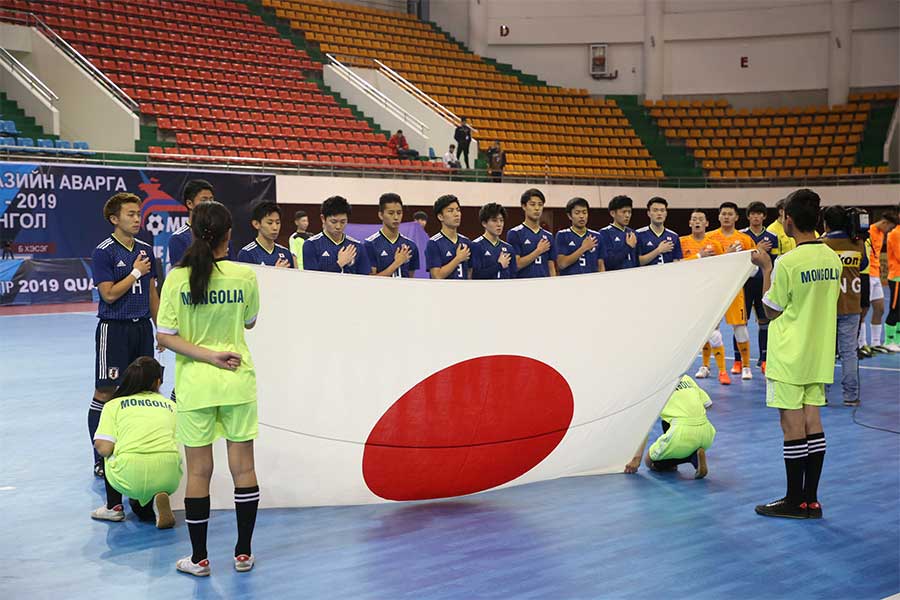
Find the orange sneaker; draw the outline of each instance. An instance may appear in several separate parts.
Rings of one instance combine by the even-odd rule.
[[[735,360],[732,365],[731,372],[733,374],[741,374],[742,370],[742,362],[739,360]]]
[[[728,374],[729,373],[722,371],[724,372],[720,372],[718,376],[718,380],[721,385],[729,385],[731,384],[731,380]]]
[[[762,361],[760,365],[761,370],[764,375],[765,375],[766,371],[766,361]]]

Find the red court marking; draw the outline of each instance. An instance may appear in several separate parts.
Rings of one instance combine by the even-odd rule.
[[[531,470],[552,452],[563,438],[572,420],[574,405],[571,389],[561,374],[545,363],[521,356],[498,355],[475,358],[451,366],[429,376],[407,392],[390,407],[374,427],[367,440],[363,458],[363,475],[369,489],[378,496],[391,500],[417,500],[457,496],[486,490],[510,481]]]
[[[38,305],[6,306],[0,308],[0,316],[21,315],[58,314],[62,313],[85,312],[96,312],[97,308],[97,303],[91,302],[83,303],[48,304]]]

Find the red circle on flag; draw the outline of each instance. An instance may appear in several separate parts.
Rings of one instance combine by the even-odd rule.
[[[363,458],[363,476],[370,491],[385,499],[403,501],[451,497],[483,491],[511,481],[532,469],[551,453],[562,440],[572,420],[574,405],[571,389],[560,373],[545,363],[522,356],[496,355],[467,360],[434,373],[410,389],[385,412],[368,436]]]

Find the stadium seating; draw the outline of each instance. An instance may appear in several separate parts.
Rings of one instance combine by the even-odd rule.
[[[7,97],[6,93],[0,91],[0,148],[5,152],[22,152],[31,154],[56,155],[64,153],[65,147],[61,143],[72,149],[72,143],[65,140],[59,140],[56,135],[47,134],[41,126],[20,107],[17,102]],[[74,142],[78,144],[83,144],[83,150],[88,150],[88,145],[84,142]]]
[[[324,53],[331,53],[347,64],[374,67],[373,59],[379,59],[456,114],[468,117],[480,142],[501,141],[507,153],[506,173],[601,178],[660,178],[664,175],[614,101],[591,98],[585,90],[566,89],[544,85],[526,85],[514,74],[504,73],[496,66],[456,44],[429,24],[417,20],[411,15],[325,0],[262,0],[270,8]]]
[[[378,168],[442,170],[442,164],[397,159],[389,152],[384,138],[305,77],[322,68],[240,3],[224,0],[118,0],[112,3],[99,0],[0,0],[0,5],[37,14],[140,104],[141,115],[155,119],[159,130],[176,144],[152,146],[151,152],[173,158],[185,156],[241,157],[251,159],[284,160],[349,163]]]
[[[655,120],[669,142],[684,145],[712,179],[811,177],[882,173],[888,172],[887,165],[860,165],[856,160],[872,104],[855,95],[848,104],[837,106],[812,106],[797,108],[775,108],[734,109],[724,100],[689,101],[675,100],[645,101],[644,107]],[[896,94],[885,94],[883,99],[896,101]]]

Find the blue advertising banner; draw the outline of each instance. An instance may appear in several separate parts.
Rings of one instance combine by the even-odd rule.
[[[95,246],[111,233],[113,227],[102,217],[102,208],[108,198],[119,192],[131,192],[142,198],[143,230],[138,237],[153,244],[155,257],[167,264],[167,242],[172,233],[187,222],[187,210],[180,201],[185,184],[192,179],[205,179],[213,185],[215,198],[231,210],[234,222],[232,248],[240,248],[256,236],[250,224],[251,208],[260,201],[275,201],[275,180],[274,175],[176,170],[24,163],[0,163],[0,244],[10,240],[14,255],[38,258],[89,258]]]
[[[82,302],[98,301],[98,293],[94,287],[89,259],[17,259],[0,261],[0,306]]]

